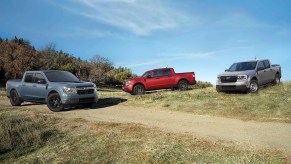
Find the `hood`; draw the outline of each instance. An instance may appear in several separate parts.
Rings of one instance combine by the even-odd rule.
[[[252,75],[255,73],[255,70],[248,70],[246,71],[241,71],[227,72],[220,73],[218,76],[230,76],[245,75],[249,75],[247,76]]]
[[[96,87],[96,85],[94,83],[90,82],[85,82],[79,81],[81,82],[56,82],[54,83],[60,86],[72,88],[76,88],[75,87],[77,88],[86,87]]]

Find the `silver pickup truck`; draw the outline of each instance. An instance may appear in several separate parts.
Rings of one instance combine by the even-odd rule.
[[[270,83],[276,84],[280,83],[281,75],[281,69],[280,65],[271,65],[270,61],[268,60],[255,60],[251,61],[239,62],[232,64],[230,68],[225,70],[225,72],[220,74],[217,76],[216,89],[218,92],[229,91],[241,91],[254,93],[258,91],[259,90],[259,86],[264,85]]]
[[[98,96],[95,84],[90,82],[85,82],[81,81],[75,76],[71,72],[52,70],[47,70],[45,71],[27,71],[21,80],[8,80],[6,84],[6,92],[7,96],[10,100],[12,106],[19,106],[23,101],[33,102],[46,103],[48,107],[51,111],[57,112],[63,110],[67,106],[82,104],[88,107],[98,101]]]

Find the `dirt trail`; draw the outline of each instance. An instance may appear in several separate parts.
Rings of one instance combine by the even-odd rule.
[[[197,137],[219,140],[233,141],[237,143],[273,149],[281,150],[291,155],[291,124],[283,123],[266,122],[244,121],[233,119],[219,117],[196,115],[187,113],[139,107],[130,106],[121,104],[89,110],[84,109],[78,110],[74,110],[58,113],[64,117],[75,118],[82,118],[91,121],[102,121],[124,123],[136,123],[151,127],[159,128],[165,131],[179,133],[185,133],[193,135]],[[44,105],[30,105],[19,107],[22,108],[32,109],[44,111],[49,109]],[[9,101],[7,100],[0,100],[0,105],[9,105]]]

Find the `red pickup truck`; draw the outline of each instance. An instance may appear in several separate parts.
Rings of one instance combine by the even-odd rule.
[[[128,92],[135,95],[139,94],[143,94],[146,91],[150,90],[165,89],[169,89],[169,88],[173,89],[177,88],[180,90],[187,90],[189,84],[192,85],[196,84],[195,76],[195,72],[179,73],[175,73],[174,69],[172,68],[159,68],[161,69],[156,69],[145,72],[141,77],[131,79],[124,81],[123,85],[122,87],[123,91]]]

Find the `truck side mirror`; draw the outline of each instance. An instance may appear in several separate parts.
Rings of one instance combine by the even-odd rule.
[[[153,76],[149,75],[148,74],[147,78],[151,78]]]
[[[225,72],[229,72],[229,69],[225,69]]]
[[[39,84],[46,84],[46,81],[43,79],[38,79],[37,82]]]

